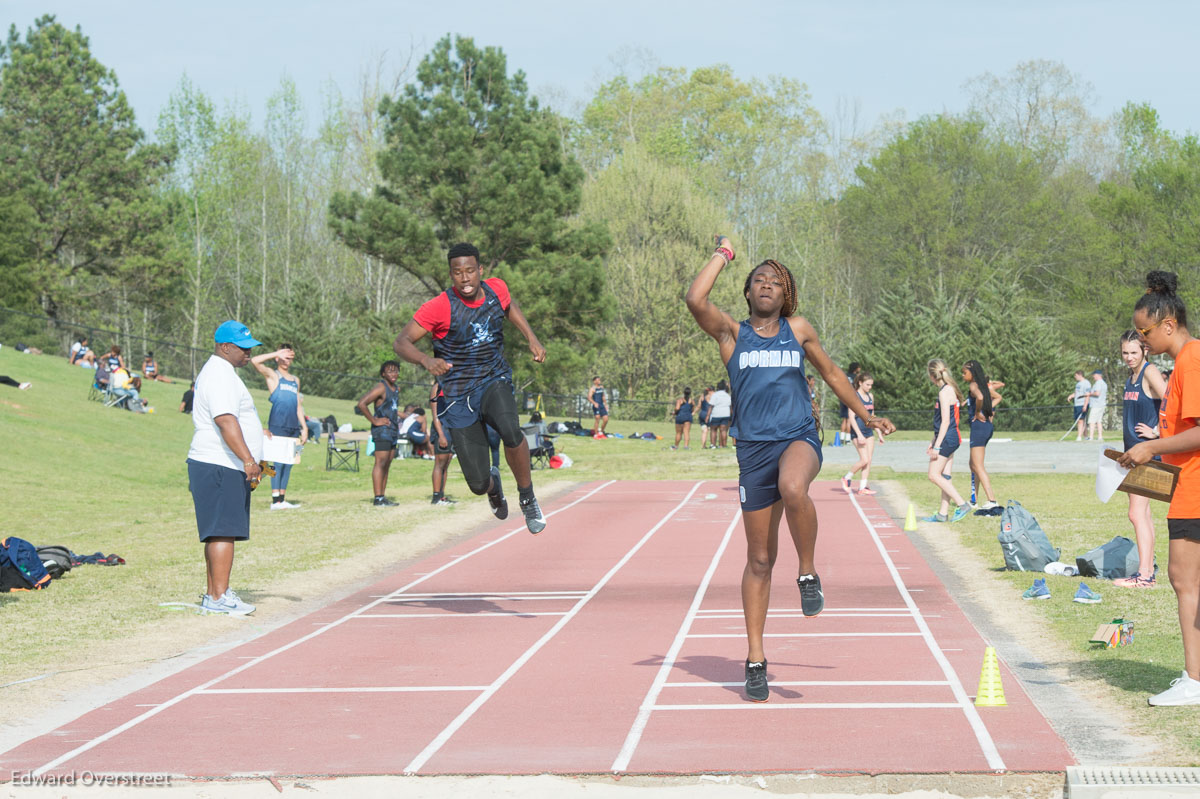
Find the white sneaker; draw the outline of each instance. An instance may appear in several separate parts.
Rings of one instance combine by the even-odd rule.
[[[294,509],[301,506],[298,504],[294,504],[285,500],[280,502],[273,502],[270,506],[271,510],[282,509]]]
[[[1046,565],[1044,569],[1045,573],[1053,575],[1062,576],[1073,577],[1077,575],[1078,571],[1076,567],[1060,562],[1051,562]]]
[[[1200,681],[1192,679],[1185,670],[1181,676],[1171,682],[1171,687],[1165,691],[1148,698],[1148,704],[1152,706],[1173,706],[1200,705]]]
[[[993,508],[999,507],[998,503],[994,501],[987,501],[978,508],[984,510],[989,510]]]
[[[246,615],[254,612],[256,607],[242,601],[235,592],[230,589],[218,599],[214,599],[206,593],[201,599],[201,612],[205,614]]]

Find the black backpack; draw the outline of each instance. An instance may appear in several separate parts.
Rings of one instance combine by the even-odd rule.
[[[38,555],[47,571],[53,579],[59,579],[74,566],[75,556],[67,547],[57,546],[43,546],[37,548]]]

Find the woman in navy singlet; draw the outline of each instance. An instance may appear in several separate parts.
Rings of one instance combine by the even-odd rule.
[[[299,387],[299,378],[290,374],[290,367],[294,360],[294,352],[291,344],[283,344],[277,351],[258,355],[251,359],[251,364],[266,380],[271,410],[268,419],[268,431],[271,435],[299,438],[301,445],[307,442],[308,428],[304,418]],[[275,475],[271,477],[272,497],[271,509],[291,509],[299,507],[298,503],[287,502],[285,496],[293,464],[275,462]],[[274,359],[276,363],[276,369],[267,368],[265,362]]]
[[[852,415],[848,417],[851,438],[857,450],[859,460],[842,478],[842,488],[848,494],[852,492],[852,477],[861,471],[859,492],[868,495],[877,493],[868,487],[869,473],[875,442],[874,432],[868,428],[856,416]],[[864,371],[859,371],[853,381],[856,394],[870,415],[874,414],[874,401],[871,392],[873,385],[873,377]]]
[[[374,447],[374,463],[372,471],[373,506],[391,507],[399,504],[385,497],[391,462],[394,458],[399,435],[399,420],[401,412],[399,397],[398,381],[400,364],[393,360],[382,362],[379,372],[381,381],[360,398],[356,404],[357,409],[371,426],[371,437]]]
[[[929,460],[928,479],[941,490],[939,509],[937,513],[922,520],[935,522],[958,521],[969,515],[970,506],[956,490],[947,474],[954,454],[962,444],[958,428],[959,408],[962,396],[942,359],[931,359],[927,366],[927,374],[938,390],[933,417],[933,439],[927,453]],[[951,500],[956,507],[950,516],[949,505]]]
[[[799,587],[803,614],[815,617],[824,607],[824,597],[815,564],[817,515],[808,491],[821,466],[821,454],[804,367],[806,358],[837,394],[868,426],[890,432],[895,428],[886,420],[870,416],[845,377],[825,353],[811,324],[795,314],[797,303],[795,280],[783,264],[767,259],[749,272],[742,289],[750,315],[742,322],[716,307],[708,298],[719,275],[735,256],[728,238],[718,237],[718,248],[689,287],[685,302],[701,328],[716,340],[730,379],[739,475],[739,494],[747,543],[747,561],[741,585],[748,643],[745,671],[747,697],[753,701],[766,701],[769,695],[763,637],[781,519],[785,516],[799,559]]]
[[[711,396],[714,391],[714,387],[710,386],[704,389],[701,395],[698,412],[698,420],[701,426],[702,435],[701,448],[705,449],[709,448],[709,419],[711,412],[711,404],[710,400]]]
[[[1121,336],[1121,356],[1129,371],[1123,393],[1123,427],[1124,449],[1127,451],[1140,442],[1159,438],[1159,413],[1161,400],[1166,390],[1166,381],[1157,367],[1146,360],[1146,344],[1136,330],[1129,330]],[[1128,517],[1134,529],[1139,555],[1139,568],[1135,574],[1112,581],[1114,585],[1122,587],[1153,587],[1156,583],[1154,571],[1154,552],[1156,536],[1149,498],[1129,493]]]
[[[670,449],[677,449],[682,436],[684,450],[690,448],[690,427],[692,422],[694,406],[691,397],[691,387],[684,387],[683,396],[676,401],[674,410],[675,434],[675,443]]]
[[[599,376],[595,376],[590,387],[589,399],[593,408],[594,422],[592,434],[594,438],[606,438],[606,427],[609,416],[606,399],[607,395]]]
[[[962,379],[968,385],[967,400],[970,435],[970,447],[969,464],[975,483],[987,498],[987,502],[980,505],[981,512],[999,507],[992,489],[989,476],[984,466],[986,447],[994,432],[994,410],[1002,397],[993,389],[996,383],[989,381],[980,363],[976,360],[969,360],[962,366]]]

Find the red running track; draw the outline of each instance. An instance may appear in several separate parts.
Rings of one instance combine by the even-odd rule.
[[[831,483],[813,486],[821,533],[817,553],[827,604],[821,616],[805,619],[799,611],[794,550],[784,537],[767,627],[771,699],[765,705],[745,702],[742,685],[745,640],[738,588],[745,554],[735,484],[706,481],[605,483],[586,486],[552,504],[547,532],[534,538],[512,520],[429,557],[346,599],[123,698],[0,756],[0,780],[19,774],[167,774],[185,777],[268,775],[784,772],[846,773],[1060,771],[1075,760],[1002,663],[1008,707],[977,709],[972,703],[985,643],[899,528],[872,499],[847,496]]]

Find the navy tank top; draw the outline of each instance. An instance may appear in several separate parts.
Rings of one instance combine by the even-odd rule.
[[[604,401],[604,389],[602,386],[593,388],[592,395],[592,399],[599,407],[603,409],[605,404]]]
[[[692,402],[689,398],[681,404],[675,416],[675,423],[680,424],[693,421],[693,406]]]
[[[273,435],[290,436],[298,436],[300,432],[299,421],[297,413],[299,392],[297,380],[280,377],[276,387],[269,397],[271,408],[268,419],[268,429]]]
[[[948,442],[954,441],[959,439],[958,425],[959,421],[959,402],[954,402],[950,409],[950,415],[949,419],[950,427],[947,431],[943,441]],[[935,436],[940,432],[941,420],[940,388],[938,398],[935,402],[932,428],[934,432]]]
[[[452,288],[446,290],[451,308],[449,328],[445,336],[432,342],[435,356],[453,364],[453,368],[438,378],[439,385],[449,401],[465,396],[497,379],[511,377],[511,369],[503,354],[503,325],[505,313],[496,294],[484,281],[480,285],[484,300],[477,308],[468,307]]]
[[[371,432],[375,438],[381,440],[395,440],[398,435],[399,389],[388,385],[385,380],[381,384],[384,388],[384,396],[376,402],[373,415],[378,418],[386,419],[391,423],[386,426],[373,426]]]
[[[979,410],[979,404],[974,395],[970,393],[968,388],[967,398],[968,416],[969,423],[974,423],[976,420],[976,415]],[[987,419],[988,423],[993,420]]]
[[[778,334],[769,338],[761,337],[746,320],[740,323],[735,349],[726,365],[731,385],[734,424],[730,432],[738,441],[791,441],[815,430],[811,399],[804,369],[804,352],[786,319],[780,318]]]
[[[1162,400],[1147,397],[1143,383],[1147,364],[1144,364],[1134,380],[1133,374],[1127,378],[1124,389],[1123,402],[1123,430],[1124,446],[1127,450],[1141,441],[1147,440],[1136,434],[1136,424],[1143,423],[1150,427],[1155,427],[1159,421],[1159,408]]]

